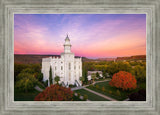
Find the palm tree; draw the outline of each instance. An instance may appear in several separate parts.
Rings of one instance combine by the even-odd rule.
[[[58,76],[57,75],[54,79],[57,83],[57,85],[60,80],[60,77]]]

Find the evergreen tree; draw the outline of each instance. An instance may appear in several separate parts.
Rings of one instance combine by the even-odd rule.
[[[60,84],[58,82],[60,81],[60,77],[58,76],[57,76],[53,79],[58,83],[56,84]]]
[[[104,70],[102,71],[103,77],[107,78],[105,77],[108,77],[106,75],[106,71]]]
[[[84,78],[84,82],[83,83],[87,84],[88,82],[87,69],[86,65],[84,64],[86,63],[83,63],[82,68],[82,75]]]
[[[52,69],[50,65],[49,77],[49,81],[50,85],[53,84],[52,73]]]
[[[98,72],[96,72],[96,77],[99,78],[100,78],[100,76]]]

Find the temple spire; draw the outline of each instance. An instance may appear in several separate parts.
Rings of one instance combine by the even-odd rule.
[[[70,40],[68,36],[68,33],[65,39],[64,48],[64,52],[66,53],[70,53],[71,51],[71,45]]]
[[[71,41],[70,40],[68,36],[68,32],[65,40],[65,41],[67,40]]]

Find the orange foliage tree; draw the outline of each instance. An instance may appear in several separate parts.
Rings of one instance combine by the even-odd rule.
[[[111,81],[109,83],[110,86],[115,86],[116,88],[120,88],[124,90],[129,90],[136,89],[137,85],[137,82],[135,78],[131,73],[123,71],[119,71],[119,72],[114,74]]]
[[[73,90],[72,92],[70,88],[66,88],[58,85],[56,84],[57,85],[52,85],[49,87],[48,87],[42,92],[37,95],[34,100],[37,101],[71,101],[73,96]]]

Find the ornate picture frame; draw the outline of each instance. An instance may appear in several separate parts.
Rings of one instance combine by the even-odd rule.
[[[111,115],[115,114],[132,115],[136,114],[145,115],[156,115],[160,114],[160,77],[159,78],[160,70],[160,55],[159,51],[160,47],[160,32],[159,34],[160,29],[159,24],[160,26],[160,0],[154,0],[151,1],[147,0],[141,0],[137,1],[133,0],[112,0],[98,0],[100,1],[92,0],[44,0],[46,1],[40,0],[0,0],[0,47],[0,60],[1,64],[0,69],[0,114],[4,115],[13,114],[50,114],[64,114],[62,115],[71,114],[107,114]],[[146,58],[147,62],[146,66],[147,70],[146,78],[147,90],[147,96],[146,101],[104,101],[84,102],[54,101],[53,102],[45,101],[38,102],[34,101],[14,101],[14,33],[14,14],[60,14],[69,14],[67,13],[75,14],[138,14],[146,14],[147,18],[146,25],[147,29],[146,32],[147,36],[146,41],[147,46],[146,51]]]

